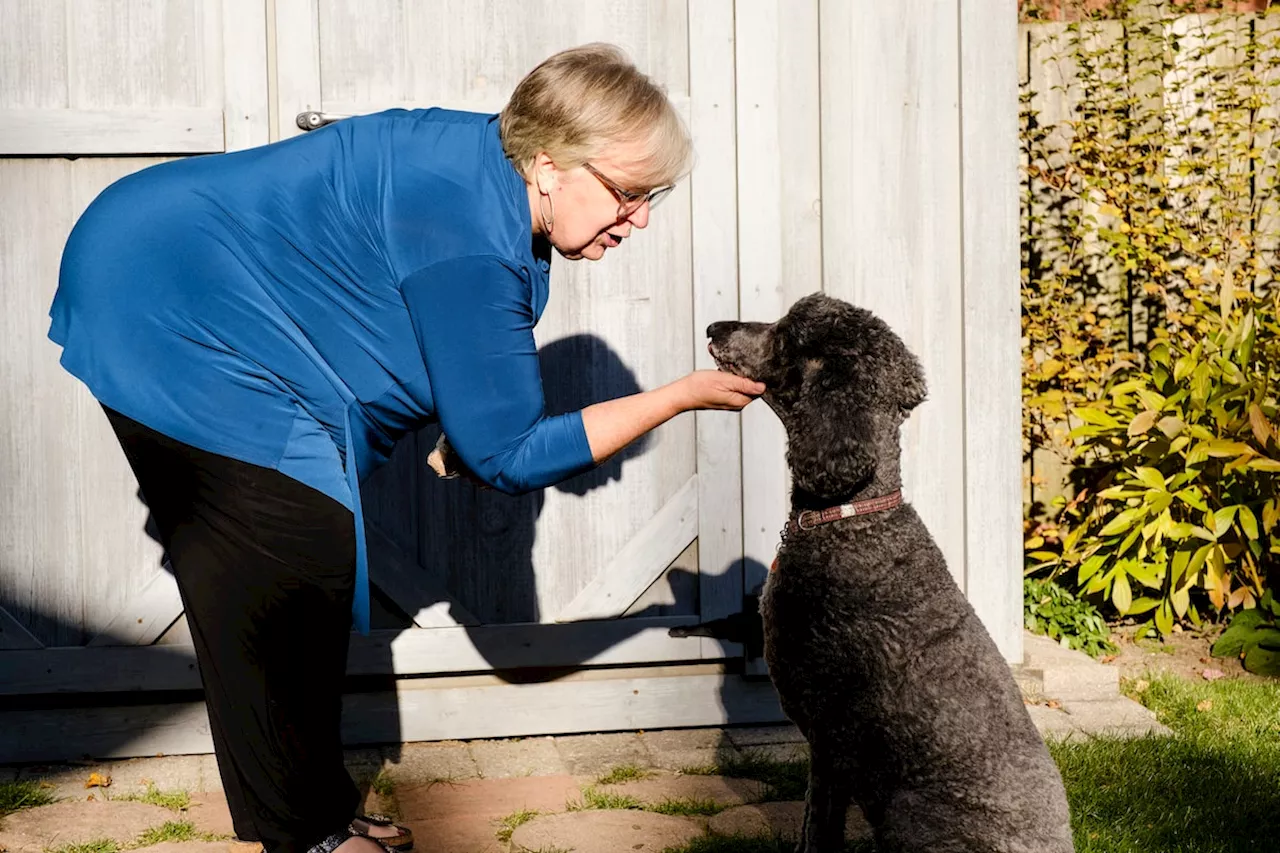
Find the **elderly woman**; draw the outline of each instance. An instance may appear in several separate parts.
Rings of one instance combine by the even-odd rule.
[[[764,388],[726,373],[699,370],[663,387],[553,417],[545,415],[533,328],[547,303],[551,248],[566,258],[597,260],[648,223],[652,207],[686,168],[690,146],[684,127],[660,89],[611,46],[591,45],[553,55],[521,81],[501,115],[396,110],[344,120],[302,137],[250,150],[165,163],[126,177],[105,190],[79,220],[66,245],[49,336],[64,348],[62,362],[103,404],[152,513],[181,591],[202,675],[219,767],[239,838],[261,841],[268,851],[374,851],[411,846],[403,829],[356,815],[359,794],[345,770],[338,730],[349,628],[368,629],[368,591],[358,482],[388,457],[396,438],[438,418],[462,462],[483,482],[511,494],[545,487],[587,470],[681,411],[741,408]]]

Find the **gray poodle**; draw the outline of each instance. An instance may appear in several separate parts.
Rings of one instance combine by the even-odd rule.
[[[708,327],[711,353],[721,368],[765,383],[765,400],[786,427],[792,484],[792,517],[761,598],[766,658],[783,707],[811,744],[811,766],[800,852],[834,853],[843,849],[846,811],[852,798],[872,823],[878,851],[1050,853],[1073,850],[1067,802],[1061,778],[1022,701],[1007,664],[948,571],[943,556],[914,509],[901,501],[899,426],[927,393],[921,365],[889,327],[869,312],[817,293],[801,300],[777,323],[720,322]]]

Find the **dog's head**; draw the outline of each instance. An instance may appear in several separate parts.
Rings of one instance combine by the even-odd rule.
[[[816,497],[834,499],[853,495],[874,476],[878,460],[891,451],[896,465],[897,429],[908,413],[925,399],[926,389],[922,366],[897,335],[884,322],[866,310],[821,294],[814,294],[797,301],[783,318],[774,323],[718,322],[708,327],[709,350],[721,369],[762,382],[767,387],[763,398],[785,425],[789,438],[788,458],[796,488]]]

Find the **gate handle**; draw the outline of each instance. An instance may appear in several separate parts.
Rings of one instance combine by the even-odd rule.
[[[304,111],[296,115],[296,123],[299,128],[305,131],[313,130],[350,116],[327,113],[318,111]]]

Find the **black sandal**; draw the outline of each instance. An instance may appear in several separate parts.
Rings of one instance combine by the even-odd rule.
[[[395,824],[390,817],[380,814],[357,815],[349,824],[349,831],[353,834],[371,839],[394,853],[408,853],[413,850],[414,844],[413,833],[409,828]],[[397,830],[397,834],[388,836],[377,836],[369,834],[373,826],[384,827],[391,827]]]

